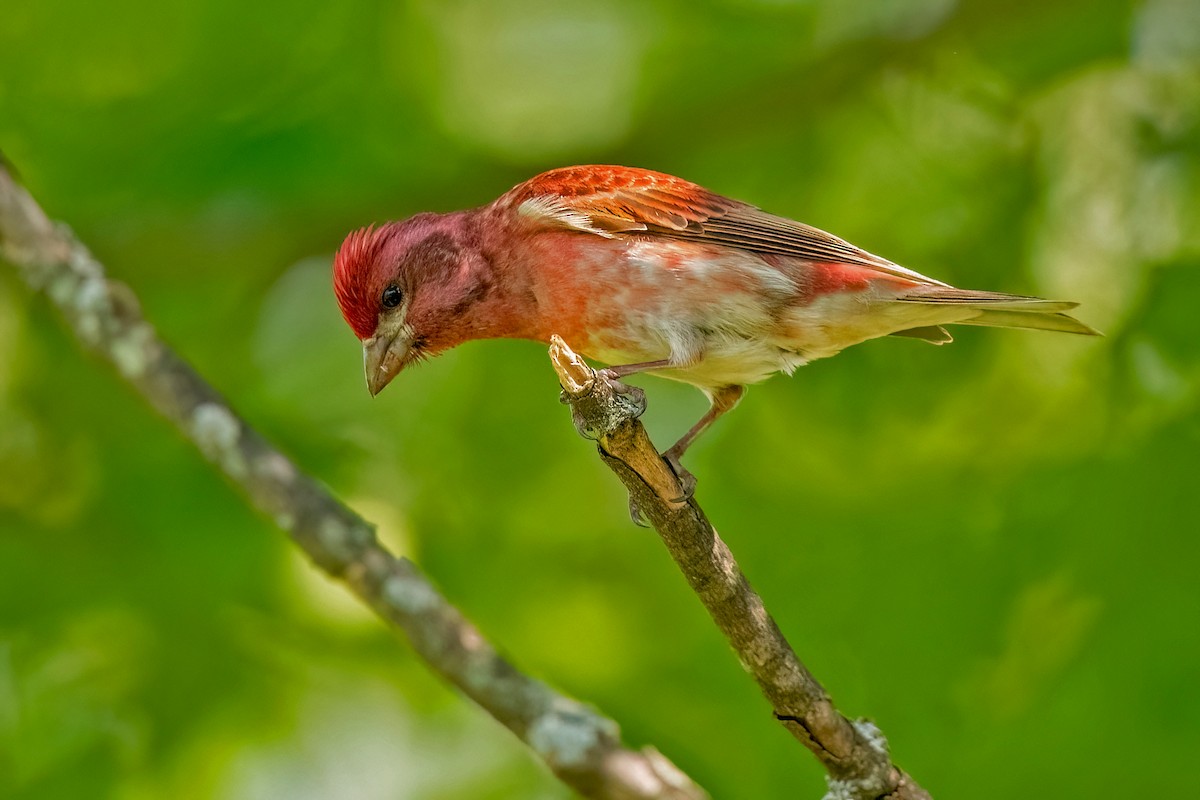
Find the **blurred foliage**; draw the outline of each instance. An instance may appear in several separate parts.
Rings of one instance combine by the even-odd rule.
[[[572,430],[542,348],[526,342],[476,342],[404,376],[375,402],[363,390],[358,345],[337,315],[328,284],[329,256],[347,230],[371,221],[479,204],[540,169],[572,162],[628,163],[661,169],[833,231],[900,262],[963,285],[1076,299],[1105,340],[965,328],[946,349],[895,340],[872,342],[759,388],[691,454],[702,500],[791,639],[846,712],[871,715],[889,735],[898,760],[938,797],[1188,797],[1199,713],[1200,349],[1200,5],[1196,1],[714,0],[289,3],[6,0],[0,19],[0,145],[49,212],[69,222],[118,278],[134,286],[159,329],[257,425],[370,518],[525,668],[615,716],[631,743],[653,743],[721,798],[819,796],[818,766],[779,728],[653,535],[630,527],[619,485]],[[506,732],[448,691],[385,630],[319,575],[104,367],[82,355],[44,303],[0,268],[0,796],[16,798],[558,798],[567,795]],[[669,442],[704,405],[690,389],[648,379],[651,433]]]

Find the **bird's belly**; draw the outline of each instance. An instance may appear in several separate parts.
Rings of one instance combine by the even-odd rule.
[[[746,385],[760,382],[780,371],[790,373],[807,361],[803,356],[760,339],[731,338],[714,336],[703,342],[700,356],[694,363],[654,370],[654,374],[688,383],[709,390],[732,385]],[[657,348],[608,347],[600,342],[584,351],[590,356],[608,365],[636,363],[668,359],[671,351],[665,345]]]
[[[711,342],[701,359],[692,366],[665,369],[658,374],[708,389],[758,383],[778,372],[791,373],[808,360],[798,353],[781,348],[762,340],[742,340]]]
[[[658,337],[632,337],[630,341],[615,340],[606,344],[602,331],[596,331],[592,356],[609,364],[632,363],[672,358],[675,353],[669,341],[687,341],[697,360],[660,370],[655,373],[708,389],[761,382],[777,372],[790,373],[810,361],[833,356],[849,346],[908,327],[944,322],[935,308],[928,319],[915,317],[911,307],[889,301],[872,290],[857,292],[837,292],[786,308],[774,321],[755,326],[745,333],[690,327],[686,333],[672,332],[666,322],[661,329],[668,332]],[[640,340],[641,346],[631,345]]]
[[[564,260],[573,274],[569,280],[548,281],[539,301],[553,332],[571,331],[583,352],[610,363],[632,363],[664,359],[690,366],[700,360],[718,362],[725,373],[741,358],[757,366],[736,372],[764,376],[780,368],[777,349],[765,344],[776,322],[775,313],[797,292],[793,281],[752,254],[688,242],[654,241],[611,241],[586,239],[587,248],[579,248]]]

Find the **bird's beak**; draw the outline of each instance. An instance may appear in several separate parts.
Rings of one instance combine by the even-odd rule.
[[[399,335],[389,337],[377,335],[363,341],[364,364],[367,387],[372,396],[377,395],[400,371],[404,365],[411,344],[407,337]]]

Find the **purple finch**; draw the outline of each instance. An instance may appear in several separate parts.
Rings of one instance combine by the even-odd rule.
[[[576,166],[549,171],[524,182],[481,208],[445,214],[427,213],[350,233],[335,256],[334,289],[343,315],[363,344],[368,389],[376,395],[407,365],[470,340],[503,337],[547,342],[556,333],[580,353],[614,366],[602,372],[609,381],[646,371],[698,386],[712,401],[709,410],[664,456],[681,477],[687,476],[678,461],[692,441],[743,396],[745,386],[872,338],[896,334],[943,345],[953,339],[942,325],[958,324],[1095,334],[1091,328],[1064,313],[1078,304],[995,292],[958,289],[869,253],[819,229],[768,213],[667,174],[618,166]]]

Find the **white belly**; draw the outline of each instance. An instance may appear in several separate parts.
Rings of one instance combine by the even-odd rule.
[[[591,287],[582,310],[556,298],[553,285],[545,289],[547,308],[561,308],[564,319],[586,318],[577,338],[583,353],[613,366],[669,359],[673,365],[655,372],[708,390],[760,382],[777,372],[789,373],[809,361],[834,355],[850,345],[905,329],[948,322],[946,309],[894,302],[900,284],[893,278],[881,279],[865,288],[805,297],[805,262],[796,262],[780,267],[750,253],[718,247],[704,247],[691,242],[615,240],[608,251],[591,248],[572,263]]]
[[[760,327],[761,335],[749,338],[726,332],[711,332],[681,323],[664,326],[657,338],[660,344],[651,351],[639,353],[597,350],[593,355],[609,365],[671,358],[678,366],[656,370],[655,374],[689,383],[707,390],[733,385],[746,385],[760,382],[779,372],[789,374],[810,361],[835,355],[847,347],[904,329],[952,322],[957,310],[898,303],[868,292],[826,295],[804,305],[793,308],[773,325]],[[694,363],[687,363],[680,355],[694,354]]]

